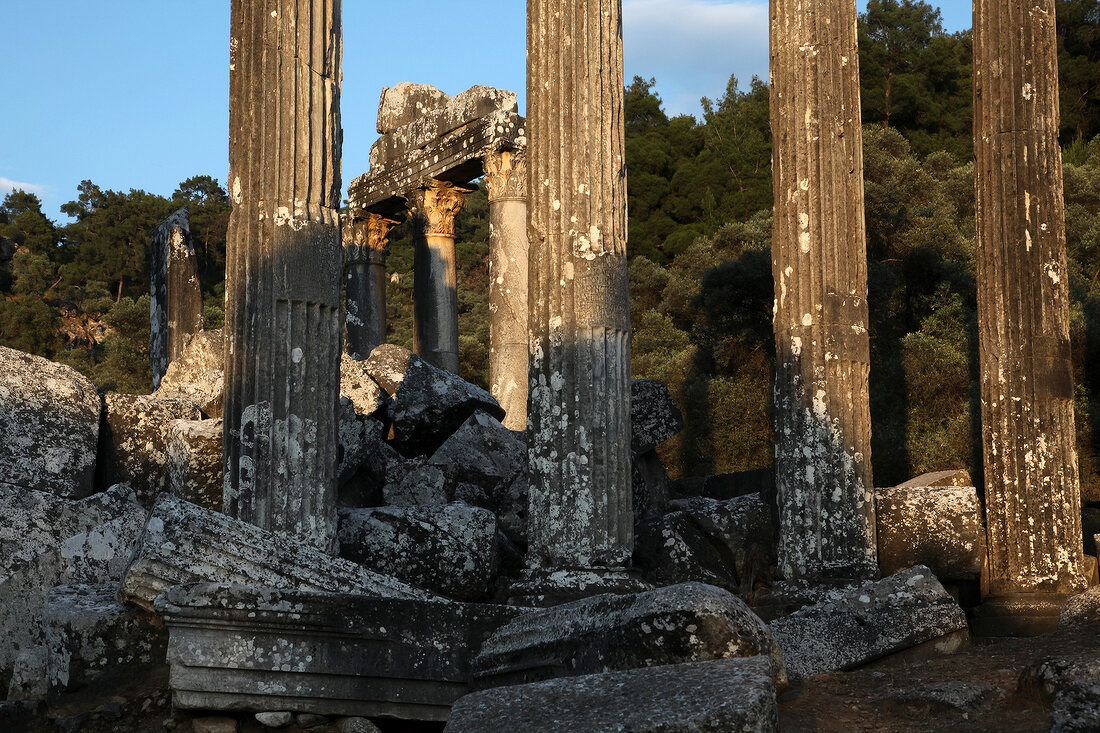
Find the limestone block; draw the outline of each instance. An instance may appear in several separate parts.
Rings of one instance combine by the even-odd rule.
[[[663,463],[655,451],[651,450],[641,454],[632,453],[632,491],[636,533],[642,520],[658,518],[667,511],[671,484]]]
[[[631,381],[631,424],[632,430],[631,445],[633,452],[642,453],[651,450],[677,434],[683,427],[682,415],[666,385],[655,380],[642,379]]]
[[[1066,689],[1079,682],[1100,680],[1100,658],[1088,653],[1077,653],[1063,656],[1044,658],[1028,666],[1021,672],[1018,684],[1018,690],[1023,693],[1036,695],[1045,703],[1049,704]]]
[[[631,595],[600,595],[524,614],[496,632],[486,642],[475,662],[475,675],[481,688],[616,670],[736,657],[770,656],[774,681],[779,687],[786,687],[786,673],[782,656],[766,625],[737,597],[722,589],[698,583],[686,583]]]
[[[470,483],[493,492],[500,483],[513,481],[516,475],[526,469],[527,454],[526,446],[514,433],[503,426],[499,420],[480,410],[469,417],[435,452],[429,460],[429,464],[440,467],[451,486],[463,482]]]
[[[167,432],[167,469],[169,480],[169,491],[172,495],[211,510],[222,511],[223,478],[222,419],[211,420],[173,420],[169,422]]]
[[[1076,682],[1057,695],[1053,704],[1053,722],[1050,733],[1089,733],[1100,730],[1100,680],[1093,680]]]
[[[973,486],[973,482],[968,471],[964,469],[949,470],[925,473],[893,487],[898,489],[920,487],[948,487],[953,486],[964,487]]]
[[[342,396],[339,408],[338,437],[341,449],[337,471],[338,483],[341,486],[349,481],[367,461],[372,452],[376,452],[384,441],[385,427],[380,421],[372,417],[358,414],[351,399]]]
[[[446,476],[438,466],[428,464],[424,458],[410,460],[400,459],[389,464],[386,476],[386,483],[383,487],[383,496],[386,505],[410,507],[447,504],[453,496],[448,490]]]
[[[307,544],[167,495],[162,495],[155,504],[139,546],[126,570],[120,594],[123,599],[147,609],[152,609],[155,598],[170,587],[184,583],[205,582],[230,582],[274,588],[370,593],[391,597],[428,599],[432,595],[394,579],[372,572],[349,561],[333,557]]]
[[[779,645],[791,676],[808,677],[823,673],[848,670],[894,653],[959,632],[968,633],[965,613],[927,567],[918,566],[880,580],[828,593],[822,601],[802,608],[789,615],[770,622],[769,627]]]
[[[0,466],[4,467],[0,483],[53,494],[65,498],[82,498],[93,491],[101,408],[101,401],[94,385],[73,369],[42,358],[0,346]]]
[[[377,125],[377,133],[382,134],[391,133],[409,124],[419,117],[445,106],[450,97],[432,85],[402,82],[383,89],[380,100]]]
[[[95,585],[85,584],[59,586],[50,590],[45,607],[45,639],[47,650],[47,696],[52,697],[93,685],[97,688],[109,692],[115,684],[127,677],[152,673],[159,668],[166,667],[167,630],[156,616],[123,604],[117,600],[117,583]]]
[[[341,397],[348,398],[351,402],[357,415],[366,416],[378,416],[387,405],[389,396],[371,376],[367,371],[365,361],[356,360],[346,353],[342,355],[341,368]]]
[[[180,708],[254,712],[289,710],[321,715],[388,717],[426,721],[446,719],[451,704],[469,690],[472,655],[487,635],[521,611],[505,606],[387,598],[371,595],[276,590],[220,584],[200,584],[174,587],[157,600],[156,606],[170,630],[169,657],[175,705]]]
[[[900,487],[875,489],[877,525],[878,559],[882,574],[889,575],[917,565],[927,565],[940,580],[966,580],[979,578],[985,551],[985,532],[982,507],[975,488],[971,486],[922,486],[911,483]]]
[[[613,731],[639,733],[701,733],[713,731],[778,732],[778,712],[770,665],[766,656],[743,659],[727,659],[618,671],[505,687],[474,693],[457,701],[445,730],[450,733],[558,733],[562,731]]]
[[[1059,629],[1068,629],[1084,627],[1092,625],[1100,625],[1100,587],[1093,587],[1083,593],[1072,598],[1063,608],[1060,615],[1058,625]]]
[[[471,600],[483,597],[497,570],[497,560],[495,548],[496,520],[491,511],[462,504],[434,506],[340,510],[339,535],[342,556],[372,570],[454,599]]]
[[[646,578],[659,585],[696,581],[718,586],[742,595],[751,592],[757,580],[763,580],[776,559],[776,536],[769,508],[756,493],[724,501],[700,498],[642,528],[635,552],[635,561],[645,570]]]
[[[169,489],[167,438],[169,426],[173,420],[197,420],[201,418],[200,409],[187,398],[139,395],[109,394],[105,397],[106,411],[104,443],[105,451],[103,471],[107,483],[129,483],[134,490],[140,503],[145,507],[150,507],[158,494]]]
[[[157,391],[157,396],[186,398],[198,405],[206,417],[214,418],[221,417],[224,403],[223,331],[219,329],[200,332],[191,337],[181,356],[170,363]]]

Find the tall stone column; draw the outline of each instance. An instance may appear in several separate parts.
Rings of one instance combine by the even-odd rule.
[[[385,251],[390,230],[399,222],[375,213],[368,213],[365,218],[347,222],[344,227],[344,259],[346,282],[345,300],[346,352],[356,358],[365,359],[375,347],[385,342],[387,333]]]
[[[855,0],[771,0],[771,116],[774,188],[773,273],[775,284],[774,326],[777,350],[775,393],[776,417],[776,474],[780,520],[779,571],[786,579],[865,578],[877,576],[874,505],[870,447],[868,311],[862,149]]]
[[[987,612],[1017,618],[1025,632],[1029,616],[1047,617],[1050,628],[1065,597],[1085,587],[1069,332],[1069,298],[1059,126],[1059,98],[1054,0],[974,0],[975,155],[977,214],[977,274],[983,437],[989,555]]]
[[[633,548],[630,437],[630,367],[629,296],[626,251],[627,196],[624,154],[621,0],[580,0],[566,4],[553,0],[528,0],[528,139],[530,391],[528,405],[530,486],[528,568],[525,580],[512,593],[530,602],[550,603],[596,593],[639,590],[640,584],[628,570]]]
[[[230,188],[233,205],[228,232],[225,335],[226,383],[224,422],[225,481],[224,504],[226,513],[261,527],[290,535],[324,549],[335,548],[335,482],[341,324],[342,251],[339,221],[341,132],[339,109],[341,46],[341,0],[317,0],[305,5],[295,0],[232,0],[231,21],[230,128]]]
[[[457,374],[459,370],[455,236],[455,218],[471,190],[443,181],[433,182],[411,193],[409,199],[414,245],[414,351],[429,363]]]
[[[180,357],[191,336],[202,329],[203,307],[197,264],[189,227],[189,209],[183,206],[154,230],[151,249],[150,354],[154,389],[158,388],[169,364]]]
[[[506,412],[504,425],[512,430],[525,430],[527,425],[528,331],[528,248],[526,182],[526,163],[524,152],[489,150],[483,155],[484,179],[488,193],[490,221],[489,272],[490,347],[489,354],[490,391]]]

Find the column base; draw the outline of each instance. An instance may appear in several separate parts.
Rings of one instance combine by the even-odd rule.
[[[1073,596],[1068,594],[1046,593],[1017,593],[987,596],[980,605],[975,608],[970,624],[973,635],[987,637],[1030,637],[1052,633],[1057,629],[1059,617],[1063,607]]]
[[[601,594],[628,595],[652,590],[653,586],[642,579],[636,570],[625,569],[528,569],[523,571],[520,578],[513,583],[508,592],[508,605],[534,607],[550,607]]]

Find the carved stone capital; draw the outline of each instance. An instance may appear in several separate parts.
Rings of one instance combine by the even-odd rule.
[[[434,181],[409,194],[409,207],[427,220],[427,235],[446,236],[453,237],[455,232],[455,217],[464,203],[467,195],[473,190],[442,181]]]
[[[486,150],[482,156],[483,165],[485,173],[483,179],[487,189],[489,202],[504,199],[526,200],[526,158],[524,152],[516,151]]]
[[[343,227],[343,239],[346,264],[384,264],[385,249],[389,243],[388,236],[390,232],[399,222],[376,213],[368,213],[366,218],[348,219]]]

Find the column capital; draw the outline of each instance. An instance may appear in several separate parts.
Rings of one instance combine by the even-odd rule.
[[[388,234],[399,222],[394,219],[369,211],[364,218],[348,218],[343,227],[343,241],[345,256],[345,264],[384,264],[385,250],[389,243]]]
[[[475,190],[444,181],[431,180],[408,194],[409,209],[425,217],[427,221],[427,235],[454,237],[455,231],[455,217],[465,202],[467,195]]]
[[[490,202],[507,199],[526,200],[526,157],[523,151],[490,149],[485,150],[481,156],[484,169],[484,180]]]

